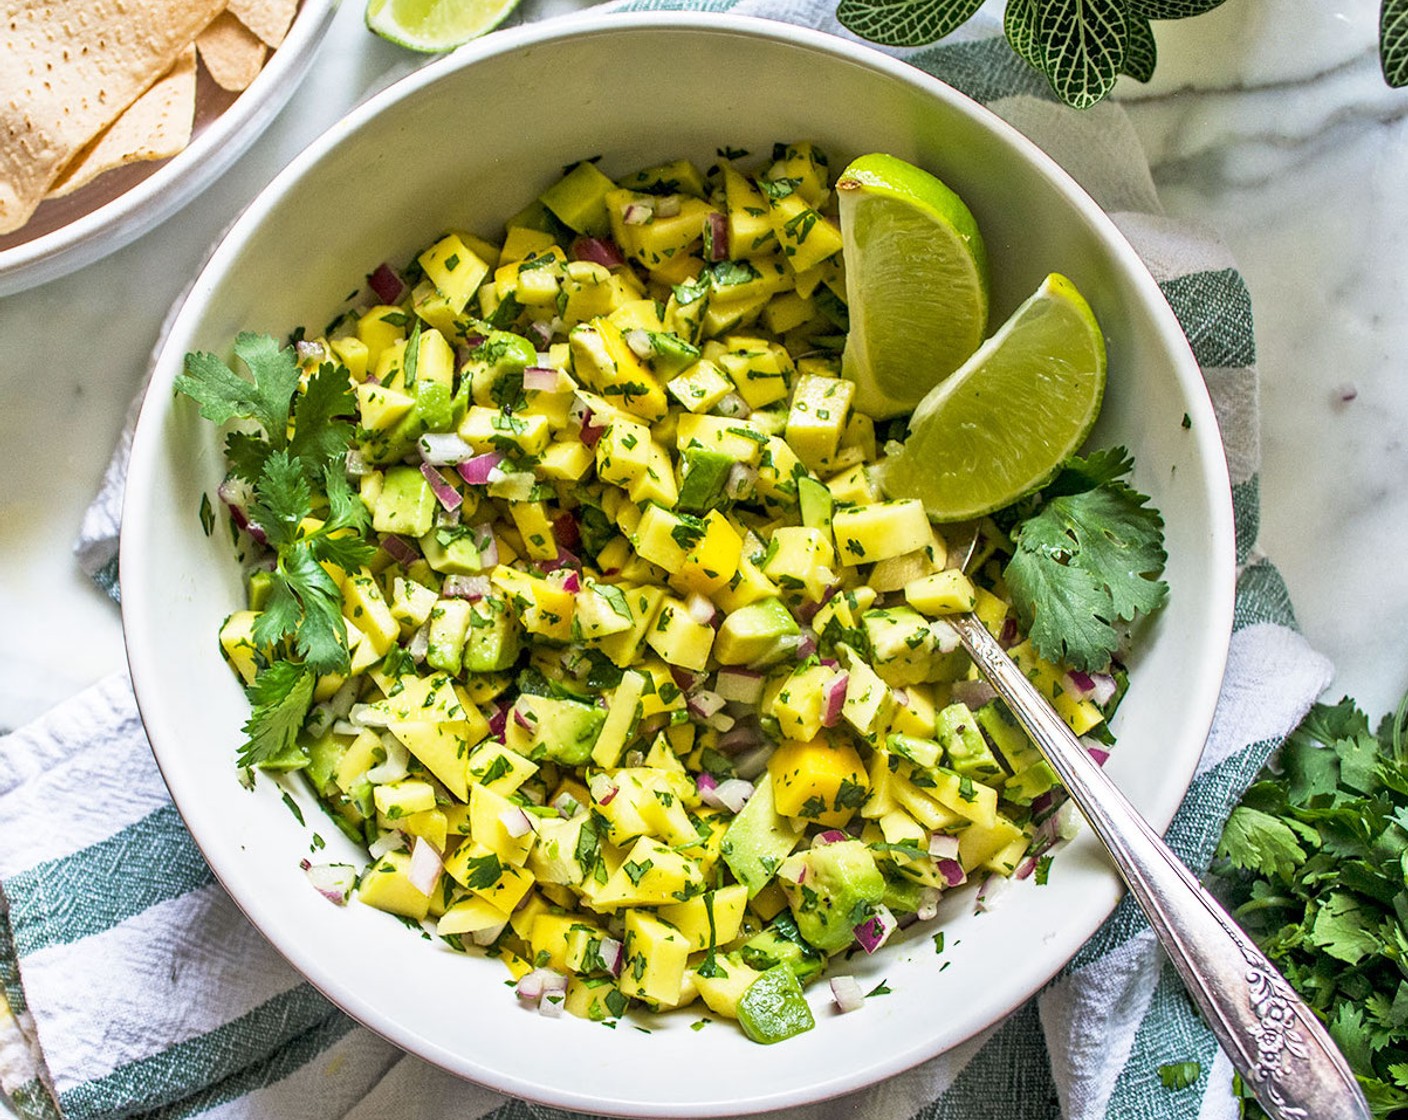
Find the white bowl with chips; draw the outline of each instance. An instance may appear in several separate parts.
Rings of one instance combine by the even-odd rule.
[[[236,93],[222,88],[211,77],[207,60],[196,62],[192,91],[181,90],[174,79],[168,87],[170,101],[163,105],[154,84],[151,95],[138,101],[123,122],[139,143],[107,146],[102,162],[111,168],[68,193],[44,199],[22,227],[0,235],[0,297],[55,279],[115,251],[164,221],[216,180],[252,143],[290,98],[307,71],[337,9],[338,0],[301,0],[290,25],[250,82]],[[132,160],[134,150],[147,144],[153,132],[163,128],[162,113],[178,114],[174,101],[194,99],[191,138],[179,151],[162,160]],[[211,60],[235,69],[251,65],[249,49],[259,38],[243,26],[229,27],[230,16],[221,19],[226,35],[212,43]],[[282,23],[279,1],[245,0],[246,18],[271,40]],[[75,39],[71,49],[82,52],[85,45]]]
[[[837,166],[863,152],[883,150],[931,169],[965,198],[983,230],[993,268],[993,323],[999,323],[1053,269],[1068,274],[1090,301],[1110,342],[1109,390],[1094,445],[1128,444],[1138,460],[1133,481],[1166,516],[1171,604],[1140,632],[1108,772],[1158,828],[1169,823],[1195,770],[1218,696],[1233,614],[1234,558],[1230,492],[1217,425],[1198,367],[1160,290],[1113,223],[1050,158],[986,110],[902,62],[809,29],[719,14],[602,15],[497,33],[402,81],[358,109],[287,168],[240,218],[196,282],[162,352],[134,438],[120,559],[131,676],[156,756],[179,810],[222,884],[269,940],[333,1002],[386,1038],[442,1068],[500,1091],[565,1108],[629,1116],[722,1116],[794,1106],[864,1088],[972,1039],[1029,998],[1065,964],[1112,910],[1122,892],[1095,839],[1086,832],[1057,855],[1047,884],[1014,882],[992,912],[976,915],[971,888],[950,893],[938,922],[836,968],[890,992],[851,1014],[837,1015],[823,983],[809,990],[817,1028],[773,1048],[751,1044],[735,1026],[697,1009],[604,1025],[536,1014],[515,1000],[500,962],[467,958],[364,905],[332,906],[311,887],[298,861],[322,841],[317,861],[368,862],[291,782],[306,825],[293,816],[272,779],[243,790],[233,762],[249,707],[216,646],[222,618],[244,605],[242,574],[222,527],[207,538],[197,512],[225,475],[219,433],[170,389],[188,350],[228,353],[237,331],[285,335],[299,323],[316,332],[380,261],[403,262],[447,227],[496,237],[506,219],[577,160],[595,156],[612,176],[680,156],[707,165],[725,144],[765,153],[776,140],[813,139]],[[942,956],[932,937],[947,932]]]

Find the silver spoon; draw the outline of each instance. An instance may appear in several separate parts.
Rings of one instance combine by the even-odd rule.
[[[1082,746],[1067,725],[1009,657],[977,617],[971,614],[949,618],[980,672],[1004,700],[1047,760],[1110,854],[1214,1035],[1272,1120],[1371,1120],[1371,1111],[1350,1068],[1310,1008],[1298,996],[1257,947],[1169,849]]]

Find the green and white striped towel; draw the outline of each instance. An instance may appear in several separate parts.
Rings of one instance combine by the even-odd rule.
[[[394,1115],[421,1120],[558,1120],[558,1113],[469,1086],[400,1053],[328,1005],[250,928],[216,883],[185,832],[154,767],[125,677],[114,677],[0,743],[0,982],[12,1015],[0,1008],[0,1087],[25,1118],[88,1120],[216,1116],[239,1120],[377,1120]],[[1056,102],[1037,74],[1015,59],[989,21],[942,45],[897,54],[985,103],[1050,152],[1109,210],[1150,266],[1192,343],[1220,418],[1233,479],[1241,570],[1228,671],[1207,751],[1168,837],[1194,870],[1205,868],[1227,814],[1269,754],[1329,681],[1329,666],[1296,634],[1290,603],[1275,569],[1256,553],[1258,445],[1252,321],[1248,293],[1224,250],[1205,232],[1162,216],[1145,160],[1122,109],[1108,103],[1078,115]],[[793,1113],[797,1120],[981,1120],[1228,1118],[1235,1116],[1230,1067],[1196,1017],[1135,907],[1127,900],[1062,974],[1037,997],[985,1036],[870,1090]],[[125,459],[121,447],[78,542],[80,562],[115,594],[115,544]],[[634,0],[628,8],[700,7],[786,19],[838,33],[828,0],[707,0],[693,5]],[[1177,1092],[1162,1086],[1161,1064],[1198,1061],[1202,1074]]]

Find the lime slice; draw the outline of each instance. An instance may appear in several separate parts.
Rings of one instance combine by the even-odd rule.
[[[446,52],[497,27],[517,6],[519,0],[368,0],[365,15],[366,26],[381,37],[406,48],[427,53]]]
[[[987,256],[975,220],[961,199],[933,175],[895,157],[874,153],[854,160],[837,181],[850,327],[843,359],[843,375],[857,384],[854,406],[877,420],[907,413],[934,387],[961,365],[981,344],[988,325]]]
[[[990,513],[1045,484],[1084,441],[1099,414],[1106,380],[1106,353],[1103,335],[1090,306],[1067,278],[1051,273],[1038,289],[964,365],[920,402],[910,419],[910,433],[901,451],[880,463],[881,484],[891,497],[919,498],[933,521],[961,521]]]

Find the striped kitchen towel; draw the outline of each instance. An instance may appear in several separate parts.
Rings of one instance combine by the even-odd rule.
[[[113,677],[0,743],[0,1087],[23,1118],[91,1120],[217,1116],[240,1120],[381,1120],[392,1115],[424,1120],[558,1120],[563,1114],[469,1086],[400,1053],[326,1004],[250,928],[214,880],[181,825],[153,764],[126,677]],[[1202,230],[1162,216],[1145,160],[1122,109],[1107,103],[1079,115],[1058,104],[1038,75],[1011,55],[990,20],[941,45],[897,53],[985,103],[1050,152],[1110,211],[1148,263],[1194,346],[1222,425],[1234,487],[1240,571],[1235,626],[1227,675],[1206,754],[1168,838],[1193,869],[1205,868],[1229,811],[1261,765],[1328,682],[1329,666],[1298,636],[1285,590],[1273,567],[1257,554],[1257,408],[1251,309],[1246,289],[1223,248]],[[1126,901],[1064,972],[1033,1001],[979,1039],[862,1093],[789,1113],[798,1120],[982,1120],[1042,1120],[1059,1115],[1077,1120],[1228,1120],[1237,1114],[1229,1066],[1193,1012],[1135,907]],[[79,559],[115,593],[115,543],[125,462],[121,448],[84,527]],[[790,20],[838,33],[828,0],[715,0],[677,5],[634,0],[627,8],[704,7]],[[1197,1061],[1200,1075],[1182,1090],[1164,1088],[1160,1065]]]

